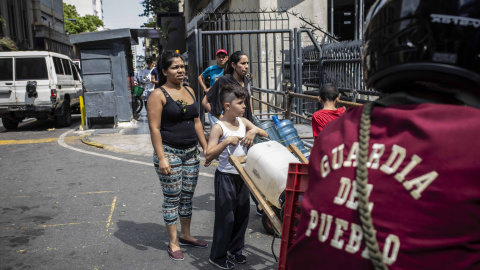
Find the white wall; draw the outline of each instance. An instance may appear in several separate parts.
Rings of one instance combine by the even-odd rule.
[[[103,19],[102,0],[97,0],[93,1],[89,0],[63,0],[63,2],[70,5],[75,5],[76,9],[80,16],[91,15],[98,16],[103,22]]]
[[[227,8],[233,11],[256,11],[265,10],[269,12],[273,10],[287,9],[289,13],[288,16],[289,20],[288,29],[301,28],[306,23],[299,18],[302,17],[311,22],[316,26],[326,30],[328,21],[328,4],[327,0],[238,0],[231,0],[222,7]],[[259,35],[260,51],[254,50],[249,55],[250,64],[257,69],[258,60],[260,57],[261,68],[261,74],[254,74],[254,76],[260,76],[262,83],[261,88],[278,89],[282,88],[280,77],[282,72],[281,60],[282,54],[279,49],[282,47],[282,41],[279,35],[270,34],[266,35]],[[302,34],[302,47],[314,44],[307,34]],[[247,26],[251,29],[268,30],[269,24],[260,23],[255,27]],[[273,19],[280,14],[270,13],[267,15],[260,15],[266,19],[270,18]],[[239,40],[236,41],[235,47],[240,47]],[[277,74],[277,85],[275,85],[275,79],[274,74]],[[274,43],[276,44],[276,53],[272,52],[275,48]],[[321,41],[322,36],[319,36],[318,42]],[[297,16],[290,14],[296,12]],[[245,48],[249,44],[244,44]],[[256,38],[253,42],[257,43]],[[316,33],[320,35],[320,31]],[[286,16],[284,13],[282,17]],[[267,79],[269,82],[267,86]]]

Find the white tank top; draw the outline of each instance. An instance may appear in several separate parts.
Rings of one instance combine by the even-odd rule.
[[[228,145],[219,156],[219,161],[217,169],[222,172],[226,173],[239,174],[235,167],[229,163],[229,156],[233,154],[233,155],[238,156],[242,156],[247,154],[247,148],[239,142],[237,145]],[[217,121],[216,124],[219,124],[223,131],[223,134],[219,141],[219,144],[228,137],[235,136],[242,138],[246,135],[246,129],[241,118],[236,116],[236,119],[239,123],[239,128],[235,131],[228,129],[222,121]]]

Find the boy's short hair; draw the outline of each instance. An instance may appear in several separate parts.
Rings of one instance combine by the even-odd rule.
[[[333,84],[329,83],[325,84],[321,87],[319,95],[323,102],[324,101],[333,101],[339,96],[339,92],[337,86]]]
[[[232,103],[233,100],[238,99],[243,99],[247,97],[248,95],[247,91],[239,85],[235,84],[228,84],[223,86],[222,86],[220,90],[220,102],[224,108],[225,103]]]

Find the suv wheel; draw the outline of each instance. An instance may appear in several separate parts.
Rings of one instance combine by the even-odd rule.
[[[69,127],[71,124],[71,110],[70,103],[69,101],[65,101],[64,106],[63,114],[64,115],[58,116],[57,115],[56,122],[59,127]]]
[[[17,128],[19,124],[19,122],[12,120],[8,118],[2,118],[2,122],[4,127],[8,130],[12,130],[17,129]]]

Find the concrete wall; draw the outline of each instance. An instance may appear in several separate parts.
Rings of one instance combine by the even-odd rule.
[[[328,21],[327,7],[328,3],[326,0],[322,1],[308,0],[264,0],[260,1],[256,0],[229,0],[224,3],[223,9],[227,8],[234,11],[266,10],[267,11],[285,9],[289,10],[288,19],[289,17],[288,29],[300,28],[306,23],[299,18],[301,17],[306,18],[307,20],[326,30]],[[265,35],[260,35],[259,38],[254,40],[255,43],[260,42],[260,50],[252,50],[249,56],[250,64],[253,68],[262,72],[255,74],[257,82],[262,82],[257,86],[274,90],[278,90],[282,88],[281,82],[282,66],[281,64],[283,55],[281,51],[282,45],[286,45],[285,41],[282,41],[280,35],[269,34]],[[305,34],[302,37],[302,47],[314,44],[309,36]],[[265,30],[270,30],[270,24],[259,23],[252,29]],[[273,13],[269,13],[268,15],[264,15],[265,19],[275,19],[275,17],[280,15]],[[240,48],[240,41],[236,39],[235,47]],[[244,42],[243,47],[249,46]],[[290,14],[296,12],[297,16]],[[274,74],[277,74],[275,79]]]
[[[328,22],[328,0],[210,0],[212,1],[206,0],[199,1],[193,0],[184,0],[184,9],[185,19],[187,24],[193,20],[200,12],[211,11],[220,7],[222,10],[231,9],[229,10],[259,11],[262,9],[270,10],[272,9],[276,10],[284,8],[292,12],[298,13],[300,17],[306,18],[322,28],[327,30]],[[290,28],[298,28],[305,23],[294,16],[290,16]],[[187,26],[187,32],[190,30]]]

